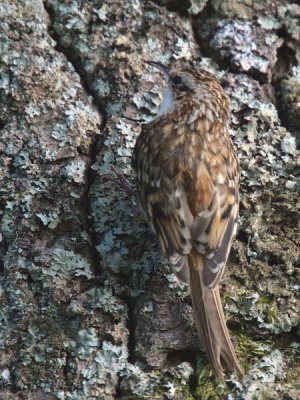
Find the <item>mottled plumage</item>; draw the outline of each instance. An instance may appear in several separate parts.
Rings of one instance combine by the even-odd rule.
[[[136,173],[136,179],[140,202],[151,227],[158,237],[162,250],[181,278],[188,281],[190,285],[197,328],[200,338],[204,343],[209,359],[218,378],[222,379],[223,375],[220,361],[221,357],[230,369],[241,372],[226,326],[219,294],[219,283],[223,273],[237,225],[238,207],[239,167],[232,143],[228,133],[229,100],[216,78],[209,72],[188,67],[175,67],[167,73],[169,84],[169,106],[162,106],[162,112],[155,121],[144,127],[136,143],[133,156],[133,167]],[[155,66],[162,67],[157,63],[151,62]]]

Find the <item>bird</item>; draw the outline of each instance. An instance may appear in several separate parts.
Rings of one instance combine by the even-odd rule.
[[[133,151],[132,162],[139,202],[146,220],[157,237],[163,252],[180,279],[189,284],[196,328],[217,380],[224,381],[223,363],[238,375],[244,375],[237,357],[227,328],[219,291],[219,286],[237,228],[239,201],[239,183],[240,179],[239,164],[229,132],[230,102],[216,76],[206,70],[177,62],[168,67],[159,62],[146,60],[148,64],[162,71],[167,82],[164,96],[156,117],[153,121],[143,126]]]

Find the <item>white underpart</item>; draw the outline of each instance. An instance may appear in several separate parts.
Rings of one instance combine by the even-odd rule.
[[[171,87],[168,85],[165,89],[163,96],[163,98],[159,108],[157,116],[159,117],[160,116],[166,112],[171,108],[172,108],[174,101],[174,99]]]

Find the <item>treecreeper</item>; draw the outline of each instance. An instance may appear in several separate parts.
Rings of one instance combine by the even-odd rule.
[[[158,238],[163,252],[176,272],[179,278],[189,283],[196,325],[200,340],[203,344],[212,367],[218,380],[225,380],[221,360],[230,371],[243,375],[227,329],[219,291],[219,286],[236,231],[239,205],[239,165],[231,139],[228,132],[229,110],[229,100],[216,77],[205,70],[177,64],[170,68],[152,60],[147,62],[163,71],[167,82],[165,94],[156,119],[149,124],[144,126],[134,148],[132,164],[136,175],[139,202],[150,226]]]

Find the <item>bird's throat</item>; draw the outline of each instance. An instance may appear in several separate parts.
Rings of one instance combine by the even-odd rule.
[[[158,117],[167,112],[173,107],[174,102],[174,98],[171,87],[168,85],[165,89],[163,96],[163,98],[158,111]]]

